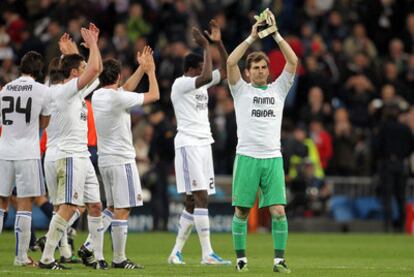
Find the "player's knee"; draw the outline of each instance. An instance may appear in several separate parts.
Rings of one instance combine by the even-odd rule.
[[[88,215],[92,216],[97,217],[101,215],[102,205],[99,201],[98,203],[90,203],[86,204],[88,212]]]
[[[200,191],[196,192],[193,192],[194,198],[195,209],[196,208],[204,208],[204,209],[208,207],[208,196],[207,191]]]
[[[191,195],[186,195],[185,202],[184,200],[185,209],[188,213],[193,214],[195,206],[195,201],[193,196]]]
[[[121,220],[127,220],[129,216],[130,210],[129,208],[118,208],[114,210],[114,219]]]
[[[282,205],[277,205],[269,207],[270,214],[273,216],[281,216],[285,215],[285,207]]]
[[[249,214],[250,209],[249,208],[245,208],[237,207],[235,209],[235,213],[236,217],[237,217],[241,219],[247,219]]]

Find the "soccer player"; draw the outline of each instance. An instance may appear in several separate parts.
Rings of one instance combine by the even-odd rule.
[[[285,210],[286,201],[284,175],[280,143],[281,125],[284,102],[288,92],[293,82],[298,61],[297,57],[291,48],[277,31],[273,36],[286,60],[286,64],[281,75],[273,82],[268,85],[269,69],[269,59],[263,52],[253,52],[247,56],[245,73],[250,80],[250,84],[242,79],[238,63],[246,51],[258,37],[257,30],[257,22],[252,28],[250,36],[237,47],[230,55],[227,61],[227,68],[228,82],[235,105],[238,142],[233,172],[232,203],[235,208],[235,213],[232,225],[233,242],[237,257],[237,269],[242,272],[247,270],[246,246],[247,226],[247,220],[250,209],[254,205],[258,189],[260,188],[260,208],[268,207],[272,217],[272,235],[275,253],[273,271],[278,272],[290,272],[285,263],[284,256],[288,232],[288,228]]]
[[[137,60],[140,65],[123,86],[119,87],[121,75],[121,64],[112,58],[103,62],[103,71],[99,77],[102,88],[94,92],[92,103],[98,139],[98,164],[105,190],[107,205],[113,213],[112,228],[113,257],[112,268],[139,269],[144,267],[127,259],[125,252],[128,228],[128,219],[131,208],[143,205],[141,186],[135,160],[135,151],[132,140],[130,111],[135,106],[139,106],[157,101],[160,97],[159,90],[155,74],[155,65],[150,47],[146,46],[142,53],[137,53]],[[149,91],[145,93],[136,93],[132,92],[138,85],[144,73],[148,75],[149,81]]]
[[[209,43],[207,39],[202,35],[198,29],[193,28],[192,33],[195,42],[204,49],[204,57],[194,53],[188,54],[184,60],[184,75],[176,79],[172,86],[171,98],[177,121],[177,134],[175,138],[175,166],[177,187],[178,193],[186,193],[185,208],[182,213],[179,221],[178,232],[175,245],[168,259],[169,264],[183,264],[182,249],[191,232],[194,224],[199,237],[202,250],[201,264],[230,264],[230,261],[224,260],[214,253],[210,240],[210,226],[208,212],[208,195],[215,193],[214,173],[211,146],[214,141],[211,134],[210,125],[208,117],[208,94],[207,89],[226,78],[225,65],[227,54],[222,42],[220,28],[213,19],[210,23],[211,33],[205,32],[210,40],[217,46],[220,53],[221,63],[221,69],[212,71],[212,62]]]
[[[60,117],[59,111],[56,110],[52,104],[51,117],[47,130],[47,147],[44,159],[44,166],[46,183],[48,190],[48,194],[51,202],[56,204],[57,192],[57,176],[56,165],[59,136],[59,131],[58,120],[55,120]],[[63,83],[65,78],[63,72],[60,68],[60,58],[55,58],[49,63],[48,78],[48,82],[53,92],[53,88],[57,85]],[[62,237],[59,243],[59,248],[61,256],[60,261],[62,263],[76,263],[79,261],[76,256],[73,255],[71,247],[68,242],[68,230],[64,230]],[[68,34],[63,34],[59,41],[59,47],[62,55],[79,54],[79,52],[75,42],[73,42]],[[84,87],[79,93],[87,95],[95,89],[96,89],[99,84],[99,80],[95,79],[91,84]],[[67,225],[71,226],[77,219],[80,215],[80,211],[76,211]],[[39,238],[37,242],[43,252],[46,236]],[[55,204],[55,210],[58,211],[58,205]]]
[[[103,257],[103,228],[99,187],[93,166],[89,158],[89,153],[87,147],[87,111],[84,99],[87,95],[80,93],[80,90],[89,84],[100,73],[102,61],[97,43],[99,34],[99,30],[92,24],[89,29],[81,28],[81,34],[85,45],[89,50],[89,57],[86,65],[83,57],[77,54],[66,55],[62,58],[60,65],[64,78],[63,84],[56,85],[52,94],[54,107],[56,111],[56,121],[59,128],[59,140],[57,145],[56,160],[57,175],[58,181],[55,205],[60,205],[50,224],[45,247],[39,264],[40,268],[55,270],[67,269],[54,259],[54,251],[64,232],[69,227],[68,223],[79,207],[86,205],[88,212],[88,227],[91,237],[95,257],[94,268],[107,270],[108,266]]]
[[[21,61],[20,68],[22,76],[15,80],[5,85],[0,93],[0,102],[2,133],[0,140],[0,208],[10,195],[15,184],[17,191],[17,211],[15,225],[16,247],[14,266],[33,266],[37,264],[26,254],[29,247],[33,198],[45,194],[45,188],[40,158],[39,129],[47,127],[50,113],[50,92],[48,87],[35,81],[40,78],[44,67],[43,57],[36,52],[30,51],[24,55]],[[4,214],[0,212],[1,222]]]

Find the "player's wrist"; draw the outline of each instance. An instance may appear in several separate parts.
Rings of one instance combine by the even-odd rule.
[[[278,31],[276,31],[272,36],[273,38],[276,42],[276,43],[280,44],[279,43],[285,40],[283,38]]]
[[[251,35],[248,35],[250,36],[246,38],[245,41],[245,42],[250,45],[257,39]]]

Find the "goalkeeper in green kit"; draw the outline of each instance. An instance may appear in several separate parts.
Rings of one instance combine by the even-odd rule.
[[[286,273],[290,272],[285,262],[284,256],[288,234],[288,226],[285,211],[286,200],[284,174],[280,142],[281,126],[284,102],[289,90],[292,85],[298,61],[297,57],[290,46],[278,33],[274,16],[270,11],[266,10],[259,17],[255,17],[257,21],[252,27],[250,36],[237,47],[229,56],[227,62],[227,73],[229,85],[235,106],[238,142],[233,172],[232,205],[236,207],[232,225],[233,242],[237,257],[237,271],[247,271],[246,243],[247,231],[247,221],[250,209],[254,205],[257,193],[259,191],[259,208],[268,207],[272,218],[272,234],[274,249],[274,256],[273,271]],[[286,64],[280,76],[273,83],[268,83],[269,71],[269,60],[264,52],[253,52],[247,56],[245,72],[251,83],[248,83],[242,79],[238,63],[252,43],[260,37],[265,36],[271,34],[284,56]],[[264,31],[258,32],[258,27],[267,27]]]

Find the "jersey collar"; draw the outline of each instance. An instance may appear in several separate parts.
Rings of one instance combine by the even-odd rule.
[[[256,88],[263,90],[266,90],[268,87],[268,85],[258,85],[252,84],[253,87]]]
[[[34,78],[28,75],[21,75],[20,78],[23,79],[30,80],[34,80]]]

